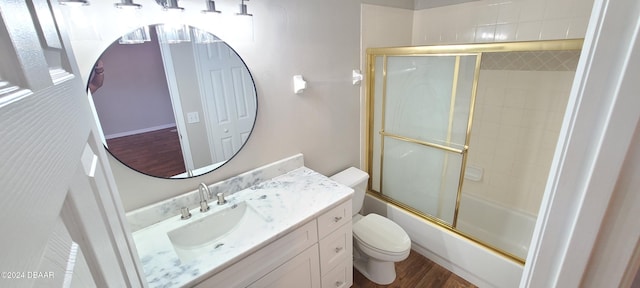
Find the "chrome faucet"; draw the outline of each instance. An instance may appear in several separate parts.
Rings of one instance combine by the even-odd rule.
[[[200,183],[199,185],[200,203],[200,210],[201,212],[205,212],[209,210],[209,205],[208,207],[207,199],[209,198],[209,194],[210,194],[208,186],[204,183]]]

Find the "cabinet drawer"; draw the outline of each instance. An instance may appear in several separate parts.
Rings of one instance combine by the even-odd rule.
[[[352,237],[352,228],[351,221],[348,222],[324,238],[320,240],[320,264],[321,274],[324,275],[335,267],[342,263],[348,262],[351,263],[352,259],[353,246]]]
[[[340,265],[336,267],[332,270],[322,277],[321,284],[321,288],[347,288],[352,286],[353,282],[353,269],[350,260],[348,263],[345,261]]]
[[[348,221],[350,221],[352,216],[352,205],[350,200],[343,203],[322,215],[318,219],[318,235],[320,239],[324,238],[326,236],[336,229],[341,226]]]

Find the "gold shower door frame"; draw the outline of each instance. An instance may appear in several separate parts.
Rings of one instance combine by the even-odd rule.
[[[523,264],[525,260],[494,247],[460,231],[456,228],[468,151],[476,96],[479,79],[481,59],[484,52],[512,52],[566,50],[578,50],[582,48],[583,39],[536,41],[525,42],[497,43],[403,47],[379,48],[369,48],[366,52],[367,67],[365,95],[367,111],[366,120],[366,152],[365,166],[371,176],[373,172],[373,157],[380,157],[380,191],[382,188],[384,163],[383,158],[385,137],[433,148],[447,152],[457,153],[462,155],[453,220],[450,224],[436,217],[417,210],[378,191],[372,189],[373,177],[369,177],[368,190],[370,195],[397,206],[413,214],[436,224],[517,262]],[[384,131],[385,125],[387,66],[388,56],[425,56],[429,57],[440,56],[457,56],[454,69],[453,85],[449,118],[449,128],[446,141],[449,145],[450,140],[453,112],[455,100],[460,56],[476,55],[476,65],[473,79],[471,100],[464,146],[459,149],[431,142],[388,133]],[[374,106],[376,62],[376,57],[382,57],[382,90],[381,131],[374,131]],[[380,144],[380,155],[374,155],[373,138],[377,136],[381,137]],[[447,166],[446,158],[443,167]]]

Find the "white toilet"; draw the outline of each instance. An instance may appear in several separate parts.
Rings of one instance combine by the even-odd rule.
[[[406,259],[409,255],[411,244],[409,236],[399,225],[384,217],[373,213],[363,216],[359,213],[363,205],[369,175],[365,172],[353,167],[351,167],[329,178],[355,190],[352,202],[353,208],[353,223],[354,267],[370,280],[378,284],[385,285],[392,283],[396,279],[395,263]]]

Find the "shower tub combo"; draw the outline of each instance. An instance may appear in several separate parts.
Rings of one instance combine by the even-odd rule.
[[[402,226],[409,234],[417,251],[479,286],[496,287],[514,287],[518,285],[531,238],[570,89],[583,41],[569,40],[368,49],[367,123],[367,168],[370,175],[369,191],[364,211],[383,214]]]

